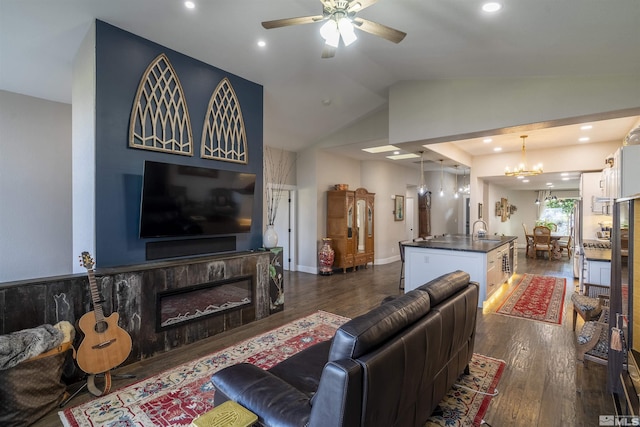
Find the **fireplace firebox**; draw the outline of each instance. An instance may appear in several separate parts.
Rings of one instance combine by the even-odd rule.
[[[252,276],[240,276],[229,279],[199,284],[187,287],[160,292],[156,294],[156,331],[159,332],[166,329],[236,310],[252,305],[253,300],[252,289]]]

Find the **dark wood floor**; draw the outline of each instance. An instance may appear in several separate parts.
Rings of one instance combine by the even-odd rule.
[[[534,260],[525,258],[523,250],[519,254],[518,278],[523,273],[545,274],[567,278],[567,292],[562,326],[553,325],[478,311],[478,319],[475,352],[506,361],[506,368],[498,386],[499,394],[493,398],[484,420],[492,426],[598,426],[598,415],[614,414],[612,398],[605,392],[605,367],[590,363],[585,371],[582,396],[576,392],[576,369],[580,369],[575,360],[575,336],[571,326],[571,310],[570,295],[575,289],[572,266],[566,257],[559,261]],[[129,383],[162,371],[169,367],[200,357],[318,310],[323,310],[349,317],[360,315],[378,304],[387,295],[401,293],[398,289],[400,262],[331,275],[321,276],[295,272],[286,274],[286,294],[285,311],[177,350],[121,368],[117,373],[135,373],[137,380],[117,380],[113,388],[123,387]],[[35,425],[44,426],[62,426],[55,410]],[[76,405],[92,398],[88,393],[82,393],[69,404]],[[579,318],[578,330],[582,324]]]

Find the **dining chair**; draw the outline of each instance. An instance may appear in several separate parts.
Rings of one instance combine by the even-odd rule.
[[[551,241],[551,231],[548,227],[544,226],[535,226],[533,233],[533,248],[537,256],[537,251],[546,251],[548,254],[548,259],[551,260],[552,256],[553,245]]]
[[[571,259],[573,252],[572,243],[573,229],[571,229],[568,238],[563,238],[558,240],[558,245],[560,250],[561,256],[565,248],[567,251],[568,258]]]
[[[528,232],[527,228],[525,223],[523,221],[522,225],[524,232],[525,239],[526,245],[525,255],[528,256],[529,252],[529,251],[533,246],[533,235]]]

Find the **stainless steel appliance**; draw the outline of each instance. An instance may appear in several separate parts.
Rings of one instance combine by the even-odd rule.
[[[583,279],[582,275],[584,262],[584,256],[582,234],[583,236],[583,203],[582,199],[577,199],[574,203],[573,211],[571,215],[571,221],[573,233],[572,238],[574,254],[573,264],[574,277],[579,279],[580,287],[581,291],[583,288]]]

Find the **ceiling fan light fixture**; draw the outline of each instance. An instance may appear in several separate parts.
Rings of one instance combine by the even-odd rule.
[[[338,25],[336,21],[332,19],[328,19],[326,23],[321,26],[320,30],[320,34],[325,41],[326,44],[332,47],[337,48],[339,43],[340,33],[338,30]]]
[[[354,31],[354,28],[351,20],[345,17],[343,17],[338,20],[337,26],[340,34],[345,45],[348,46],[357,40],[357,37]]]

